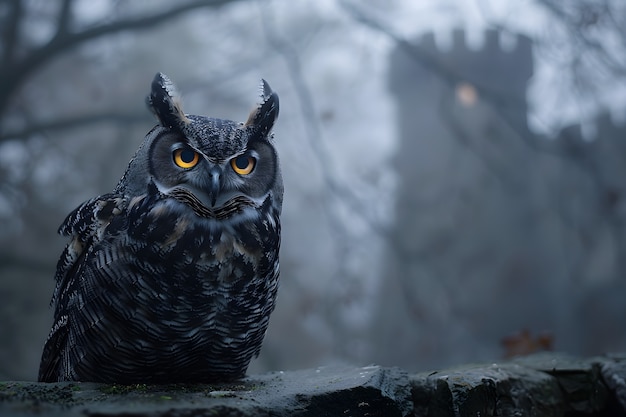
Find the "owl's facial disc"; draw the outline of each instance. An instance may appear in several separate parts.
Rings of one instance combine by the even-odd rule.
[[[150,168],[154,181],[161,193],[168,195],[201,215],[208,213],[205,217],[216,217],[212,213],[228,212],[232,215],[245,210],[246,207],[258,207],[265,199],[271,185],[275,166],[272,149],[261,141],[243,142],[229,148],[217,149],[210,143],[204,143],[194,138],[190,140],[175,132],[165,131],[151,144],[150,157]]]
[[[186,144],[178,142],[171,147],[171,160],[178,173],[178,184],[175,188],[176,194],[187,193],[194,196],[194,200],[211,210],[229,205],[233,199],[240,200],[245,197],[240,190],[245,178],[251,176],[255,171],[259,155],[255,150],[245,150],[232,156],[225,160],[214,160],[210,157],[204,156],[198,151]]]

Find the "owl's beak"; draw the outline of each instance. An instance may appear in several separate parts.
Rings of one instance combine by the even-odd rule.
[[[221,169],[218,167],[213,167],[209,172],[209,188],[208,186],[209,197],[211,202],[211,206],[214,208],[219,194],[222,188],[222,180]]]

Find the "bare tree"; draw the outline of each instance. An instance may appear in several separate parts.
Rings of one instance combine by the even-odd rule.
[[[217,8],[238,0],[203,0],[189,1],[173,6],[167,5],[149,14],[131,17],[121,17],[112,21],[108,20],[85,27],[81,26],[75,12],[76,0],[63,0],[58,2],[58,9],[55,14],[48,16],[50,26],[54,27],[52,36],[45,42],[37,43],[28,35],[29,27],[28,18],[37,11],[31,9],[28,2],[23,0],[8,0],[0,7],[4,7],[4,13],[0,14],[0,25],[3,29],[0,35],[0,47],[2,64],[0,71],[0,126],[5,126],[3,122],[12,100],[32,75],[58,57],[86,43],[122,32],[147,30],[197,9],[206,8]],[[39,122],[31,123],[28,127],[16,132],[7,132],[5,128],[0,128],[0,141],[18,137],[23,138],[32,133],[46,130],[63,128],[111,119],[124,120],[130,116],[119,113],[101,114],[93,115],[80,115],[73,119],[43,123]]]

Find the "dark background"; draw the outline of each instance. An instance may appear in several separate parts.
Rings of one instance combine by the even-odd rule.
[[[473,361],[497,361],[509,355],[550,348],[587,356],[626,349],[626,174],[626,5],[621,0],[433,1],[367,0],[238,1],[4,0],[0,2],[0,380],[35,380],[41,349],[51,323],[50,298],[56,261],[66,241],[55,233],[67,213],[85,199],[111,191],[153,121],[143,102],[156,71],[168,73],[182,91],[186,112],[244,121],[259,95],[259,80],[265,77],[281,98],[281,113],[275,129],[285,183],[281,289],[262,353],[250,372],[309,367],[339,363],[397,365],[416,371]]]

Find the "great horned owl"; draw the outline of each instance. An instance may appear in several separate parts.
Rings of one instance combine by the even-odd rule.
[[[125,383],[200,382],[232,380],[244,376],[250,360],[259,353],[276,297],[279,272],[280,219],[283,191],[281,170],[270,132],[278,115],[279,99],[266,82],[262,81],[262,101],[244,123],[185,114],[174,86],[166,76],[160,73],[155,76],[147,103],[160,122],[148,133],[113,192],[89,200],[70,213],[58,232],[71,238],[57,265],[56,286],[53,296],[54,325],[44,346],[38,380],[48,382],[72,380]]]

